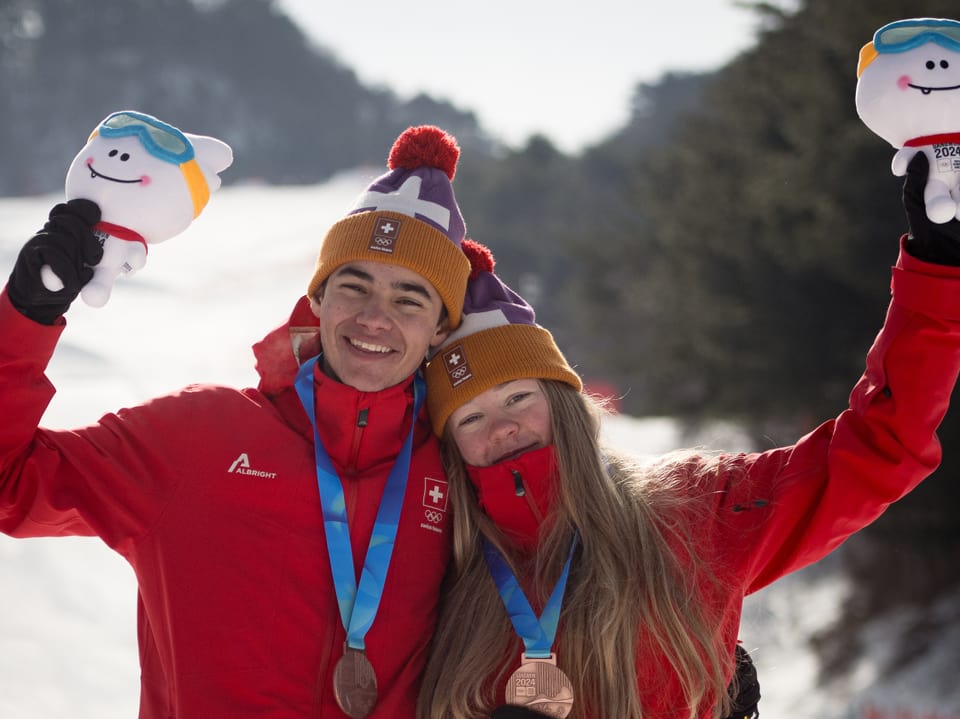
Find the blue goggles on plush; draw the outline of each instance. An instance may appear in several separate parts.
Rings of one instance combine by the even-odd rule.
[[[150,154],[164,161],[179,165],[194,159],[194,149],[192,144],[180,130],[149,115],[131,111],[122,111],[111,114],[103,121],[96,131],[105,138],[117,138],[135,135]]]
[[[960,52],[960,22],[947,19],[922,18],[896,21],[888,24],[877,30],[873,39],[874,48],[879,53],[895,53],[907,51],[928,43],[932,42],[952,51]]]

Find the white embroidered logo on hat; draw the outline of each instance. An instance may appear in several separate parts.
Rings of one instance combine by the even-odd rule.
[[[452,387],[456,387],[462,383],[470,379],[473,375],[461,346],[459,344],[449,348],[443,352],[442,357],[443,364],[446,368]]]
[[[402,221],[394,218],[381,218],[374,227],[368,247],[371,250],[388,254],[392,253],[402,225]]]
[[[368,189],[357,201],[356,208],[371,208],[375,211],[385,210],[399,212],[414,217],[418,214],[427,218],[446,230],[450,228],[450,209],[442,204],[428,200],[420,199],[420,194],[422,178],[416,175],[412,175],[406,179],[396,191],[386,193]]]

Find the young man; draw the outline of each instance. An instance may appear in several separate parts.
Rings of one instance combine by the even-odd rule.
[[[407,130],[392,148],[388,172],[371,185],[350,213],[327,232],[308,291],[286,322],[254,347],[261,379],[257,390],[198,385],[104,417],[95,425],[68,432],[37,428],[54,390],[43,373],[65,326],[63,316],[100,257],[92,229],[100,214],[94,204],[79,200],[55,207],[46,226],[22,250],[0,300],[0,454],[0,531],[14,537],[96,535],[128,561],[137,575],[142,719],[245,717],[412,717],[427,645],[433,629],[441,581],[449,555],[446,485],[435,440],[421,405],[423,392],[418,370],[425,357],[458,324],[470,265],[460,248],[465,228],[450,185],[460,151],[452,138],[434,127]],[[66,285],[56,294],[42,287],[39,268],[50,264]]]

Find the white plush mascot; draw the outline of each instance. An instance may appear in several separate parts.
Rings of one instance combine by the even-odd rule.
[[[926,152],[929,162],[929,177],[924,196],[928,218],[934,223],[945,223],[956,217],[960,220],[960,22],[951,19],[915,18],[891,22],[876,31],[872,41],[861,48],[857,72],[856,105],[858,114],[869,129],[898,149],[893,158],[891,171],[898,176],[905,175],[909,162],[917,152]]]
[[[185,230],[207,205],[210,195],[222,185],[219,174],[231,165],[233,158],[230,146],[213,137],[188,134],[147,114],[128,110],[112,113],[101,122],[71,164],[66,175],[66,199],[88,199],[98,204],[102,220],[93,228],[104,249],[102,260],[95,266],[93,279],[81,290],[81,298],[91,307],[101,307],[108,301],[115,278],[130,274],[145,266],[148,246],[172,238]],[[44,285],[53,292],[64,285],[48,265],[40,271]]]

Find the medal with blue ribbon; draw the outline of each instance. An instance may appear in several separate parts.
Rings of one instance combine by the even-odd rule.
[[[316,419],[313,374],[319,355],[303,363],[297,373],[295,388],[313,427],[317,477],[329,559],[342,622],[347,635],[344,652],[334,671],[334,692],[339,707],[352,719],[361,719],[369,714],[377,700],[376,674],[366,655],[365,636],[374,622],[381,600],[397,534],[400,514],[408,478],[415,425],[425,394],[425,383],[419,370],[414,377],[414,401],[412,426],[387,478],[358,585],[354,566],[343,485],[319,436]]]
[[[484,557],[515,630],[524,643],[525,649],[521,656],[521,666],[509,678],[506,689],[507,704],[526,706],[552,717],[564,718],[572,711],[574,698],[572,682],[556,664],[556,656],[552,650],[559,622],[560,611],[572,561],[578,538],[575,533],[562,573],[541,614],[537,616],[519,584],[503,557],[492,543],[484,541]]]

